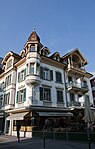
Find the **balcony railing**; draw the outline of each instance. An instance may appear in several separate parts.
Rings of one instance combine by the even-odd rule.
[[[81,103],[79,102],[69,102],[67,103],[68,107],[71,106],[81,106]]]
[[[79,66],[77,63],[73,62],[70,64],[68,64],[68,71],[75,71],[73,72],[78,71],[77,73],[85,73],[86,72],[84,68]]]
[[[74,87],[82,89],[87,89],[88,91],[88,85],[85,83],[80,83],[74,82],[70,81],[72,82],[67,83],[67,88]]]

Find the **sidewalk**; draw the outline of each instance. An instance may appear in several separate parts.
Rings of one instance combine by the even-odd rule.
[[[10,136],[6,136],[2,135],[1,137],[0,135],[0,149],[9,149],[7,148],[14,149],[12,148],[17,149],[44,149],[44,146],[43,139],[37,139],[21,138],[21,139],[20,143],[17,142],[17,138],[15,137]],[[83,148],[89,149],[89,148],[87,143],[77,142],[70,142],[62,141],[56,140],[58,141],[52,140],[47,140],[46,138],[45,143],[45,148],[48,149],[60,149],[58,148],[63,149],[63,148],[66,149],[85,149]],[[93,144],[95,143],[91,144],[91,149],[95,149],[95,144]]]

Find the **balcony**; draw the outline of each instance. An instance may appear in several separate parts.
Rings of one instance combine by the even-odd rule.
[[[80,77],[85,75],[86,72],[84,68],[78,66],[78,64],[74,62],[70,63],[72,64],[68,64],[67,71],[69,73],[76,74],[80,76]]]
[[[27,85],[32,84],[39,84],[40,82],[40,76],[39,75],[31,74],[32,75],[27,75],[25,81]]]
[[[28,53],[26,58],[28,59],[33,58],[40,59],[40,55],[36,52],[30,52]]]
[[[81,106],[81,103],[79,102],[69,102],[67,103],[68,107],[75,106]]]
[[[88,85],[85,83],[81,84],[81,83],[74,82],[70,82],[68,83],[67,84],[67,90],[70,91],[82,91],[80,92],[84,93],[88,92],[89,88],[88,90]]]

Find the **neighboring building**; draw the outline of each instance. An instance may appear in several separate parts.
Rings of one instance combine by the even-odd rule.
[[[85,96],[89,98],[89,89],[88,87],[89,79],[92,75],[85,70],[83,66],[87,65],[87,61],[80,52],[79,49],[75,49],[63,56],[60,56],[60,53],[56,52],[49,56],[50,52],[48,48],[43,46],[40,42],[40,38],[35,31],[33,31],[25,45],[23,50],[21,51],[19,55],[11,51],[5,56],[2,62],[3,66],[3,71],[0,75],[0,100],[1,114],[0,121],[2,121],[2,129],[1,130],[10,135],[16,135],[16,125],[18,122],[21,126],[20,136],[32,137],[32,131],[35,127],[42,128],[46,121],[47,117],[51,117],[57,116],[61,117],[68,116],[72,116],[72,109],[82,108],[84,107]],[[90,99],[90,103],[93,104],[91,97]]]
[[[95,107],[95,72],[92,72],[93,76],[93,78],[92,76],[90,80],[92,92],[93,98],[93,103]]]

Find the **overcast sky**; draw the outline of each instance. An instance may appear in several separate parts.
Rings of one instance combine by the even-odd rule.
[[[23,48],[29,36],[33,30],[34,26],[36,27],[36,31],[40,37],[41,41],[43,45],[48,47],[51,51],[51,53],[57,51],[62,55],[63,55],[75,48],[79,48],[83,55],[89,63],[87,67],[86,67],[88,71],[95,71],[95,0],[0,0],[0,57],[4,57],[10,50],[12,50],[17,53],[21,53],[20,52]]]

